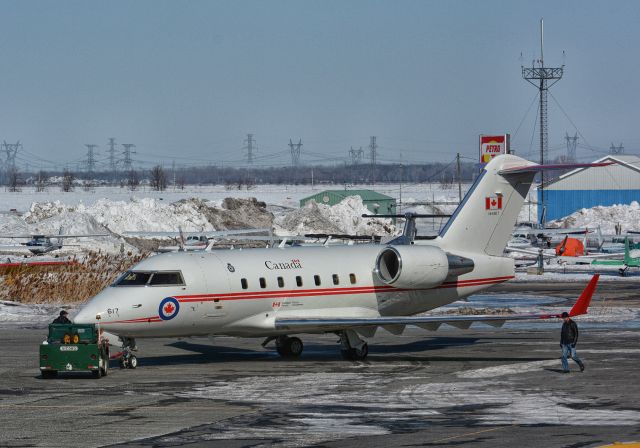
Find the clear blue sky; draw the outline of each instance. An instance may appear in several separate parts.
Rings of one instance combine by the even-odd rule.
[[[258,164],[288,164],[288,140],[302,138],[305,162],[346,156],[350,146],[367,146],[371,135],[377,136],[381,161],[450,161],[457,152],[476,158],[478,133],[511,132],[515,150],[537,158],[537,134],[533,137],[536,105],[526,114],[537,92],[521,78],[521,63],[528,64],[539,51],[539,18],[545,18],[545,64],[565,65],[565,77],[550,91],[549,118],[551,157],[564,153],[564,131],[575,132],[572,120],[582,135],[578,155],[586,159],[601,156],[584,145],[606,151],[611,143],[623,142],[628,153],[639,151],[640,91],[638,87],[640,34],[640,1],[226,1],[5,1],[0,2],[0,49],[0,140],[24,143],[21,159],[67,161],[82,160],[86,143],[97,143],[100,159],[105,159],[108,136],[120,143],[136,143],[138,160],[201,164],[197,159],[231,162],[243,159],[243,140],[248,132],[256,134]],[[560,111],[556,99],[570,119]]]

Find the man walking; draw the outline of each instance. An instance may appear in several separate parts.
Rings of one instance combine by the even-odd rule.
[[[584,371],[585,368],[583,363],[578,356],[575,348],[577,343],[579,334],[577,325],[569,316],[568,312],[563,312],[561,316],[564,322],[562,326],[560,345],[562,349],[562,361],[563,373],[569,373],[568,357],[570,357],[578,364],[580,371]]]

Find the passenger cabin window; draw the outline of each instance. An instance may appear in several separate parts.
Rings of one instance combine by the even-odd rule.
[[[277,281],[278,285],[280,288],[284,287],[284,281],[283,277],[277,277]]]
[[[242,289],[247,289],[248,287],[247,279],[246,278],[242,278],[241,281],[241,285]]]
[[[338,274],[333,274],[332,279],[333,277],[333,284],[335,285],[339,285],[339,278]]]
[[[184,285],[184,281],[181,272],[154,272],[149,282],[149,285],[154,286],[169,286]]]
[[[353,273],[352,272],[349,276],[350,278],[350,282],[351,284],[355,284],[356,282],[356,275]]]
[[[298,287],[302,287],[303,285],[303,281],[301,276],[296,276],[296,283]]]
[[[259,283],[261,288],[266,288],[266,282],[265,278],[259,278]]]
[[[314,281],[316,286],[320,286],[321,284],[321,280],[319,275],[314,275]]]
[[[114,284],[116,286],[142,286],[146,285],[152,274],[151,272],[142,272],[128,271],[120,277]]]

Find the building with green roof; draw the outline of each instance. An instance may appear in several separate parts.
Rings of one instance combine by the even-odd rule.
[[[372,214],[396,214],[396,199],[372,190],[326,190],[304,198],[300,200],[300,207],[304,206],[312,200],[319,204],[331,205],[336,205],[349,196],[359,196],[363,203]]]

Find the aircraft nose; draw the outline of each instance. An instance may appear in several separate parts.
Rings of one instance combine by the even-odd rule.
[[[75,323],[82,324],[90,324],[96,322],[96,315],[98,312],[93,304],[90,302],[83,306],[73,320]]]

